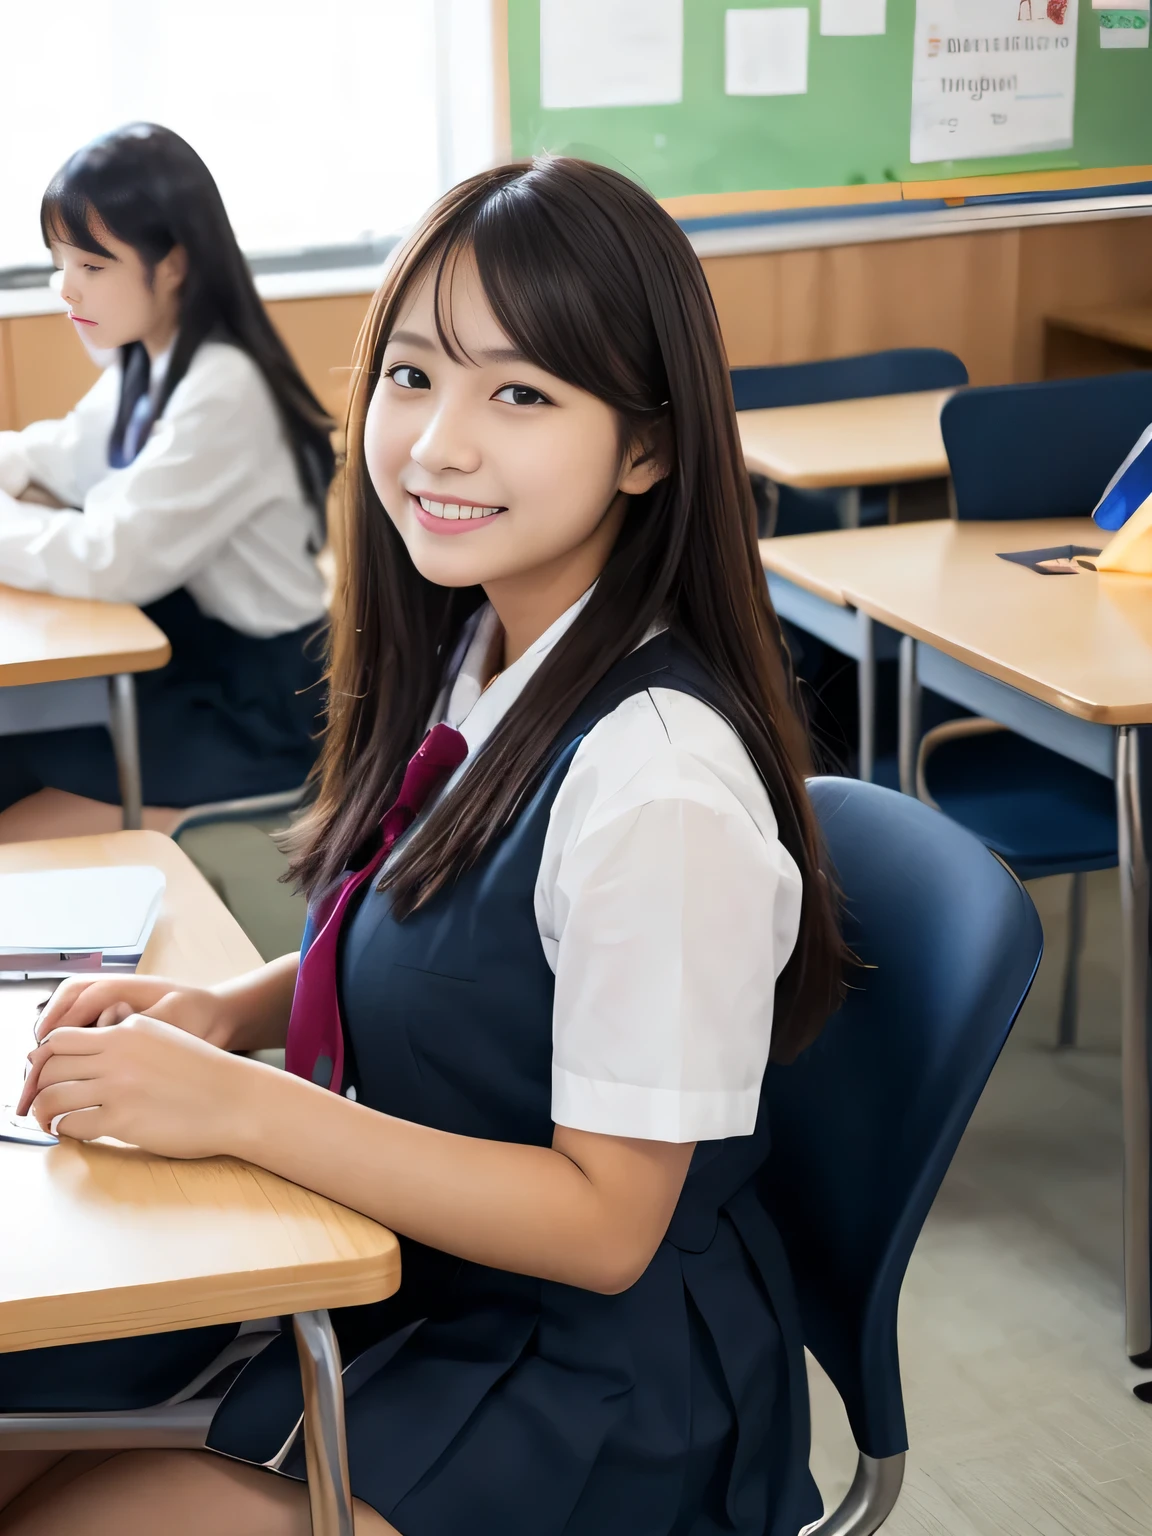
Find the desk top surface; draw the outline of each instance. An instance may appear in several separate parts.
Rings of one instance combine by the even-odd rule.
[[[162,631],[134,605],[65,598],[0,586],[0,686],[92,677],[148,670],[164,665],[170,657],[170,646]]]
[[[1051,313],[1046,317],[1048,322],[1063,328],[1130,347],[1152,351],[1152,301],[1141,304],[1121,304],[1104,306],[1072,308]]]
[[[0,1274],[0,1351],[158,1331],[380,1300],[395,1291],[400,1277],[396,1237],[373,1221],[263,1170],[229,1158],[171,1161],[112,1143],[65,1143],[47,1148],[0,1142],[0,1216],[6,1236]],[[168,880],[164,906],[139,970],[207,984],[258,966],[260,957],[202,877],[172,841],[155,832],[140,831],[0,847],[0,871],[113,863],[147,863],[162,867]],[[47,995],[47,986],[0,984],[0,1102],[10,1102],[20,1080],[37,1001]]]
[[[939,390],[915,393],[738,412],[737,419],[747,468],[780,483],[798,488],[817,489],[886,484],[948,475],[948,463],[940,428],[940,411],[954,390]]]
[[[1072,544],[1099,549],[1108,537],[1086,518],[1009,522],[927,522],[841,531],[762,541],[760,548],[765,567],[829,601],[857,609],[1041,700],[1081,718],[1110,725],[1152,722],[1152,580],[1116,574],[1043,575],[997,556],[1001,553]]]

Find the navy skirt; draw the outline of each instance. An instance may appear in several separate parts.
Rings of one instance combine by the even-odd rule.
[[[238,1331],[237,1325],[229,1324],[160,1334],[6,1353],[0,1353],[0,1413],[74,1412],[112,1412],[156,1406],[182,1390],[212,1363]]]
[[[323,624],[267,639],[251,637],[203,614],[189,594],[180,589],[144,609],[170,640],[173,656],[165,667],[135,675],[144,804],[179,807],[290,790],[304,782],[314,761],[323,710]],[[55,788],[116,805],[121,800],[111,737],[103,726],[0,737],[0,810],[43,788]]]

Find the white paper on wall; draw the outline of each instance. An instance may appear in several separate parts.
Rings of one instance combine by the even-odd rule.
[[[820,35],[829,36],[879,35],[886,33],[886,0],[820,0]]]
[[[540,32],[541,103],[545,109],[642,105],[680,102],[682,98],[683,58],[683,0],[540,0]]]
[[[1102,9],[1099,18],[1099,38],[1101,49],[1149,48],[1150,12],[1148,8],[1134,8],[1110,6]]]
[[[725,89],[727,95],[785,95],[806,93],[808,88],[809,10],[805,7],[727,10],[725,18]]]
[[[1058,150],[1073,147],[1073,131],[1078,0],[917,0],[912,89],[911,162],[917,163]]]

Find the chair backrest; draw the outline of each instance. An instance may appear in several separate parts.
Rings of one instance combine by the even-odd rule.
[[[947,401],[940,422],[952,476],[958,518],[974,520],[1001,520],[1090,515],[1110,479],[1152,419],[1152,369],[1086,378],[970,389]]]
[[[849,778],[817,778],[808,784],[845,901],[845,938],[862,965],[851,972],[849,998],[815,1043],[793,1065],[769,1067],[764,1088],[772,1142],[760,1187],[787,1250],[799,1297],[806,1343],[831,1378],[844,1403],[860,1451],[879,1459],[907,1449],[897,1345],[897,1311],[900,1288],[912,1249],[960,1138],[1035,975],[1042,948],[1042,929],[1031,900],[1014,876],[969,832],[911,797]]]
[[[906,348],[783,366],[734,368],[730,371],[736,410],[771,408],[966,386],[969,377],[962,361],[952,353],[936,348]]]

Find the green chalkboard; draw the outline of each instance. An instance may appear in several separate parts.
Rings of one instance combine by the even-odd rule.
[[[888,32],[882,36],[824,37],[819,34],[819,0],[807,0],[811,18],[808,94],[795,96],[731,97],[724,94],[724,12],[734,5],[755,8],[754,0],[684,0],[684,85],[682,102],[673,105],[544,111],[539,86],[539,0],[507,0],[512,153],[568,152],[622,166],[643,181],[657,197],[932,180],[1011,172],[1152,165],[1152,49],[1101,49],[1098,17],[1089,0],[1080,0],[1074,148],[1056,153],[912,165],[909,161],[911,86],[915,0],[887,0]],[[806,0],[778,0],[792,7]]]

